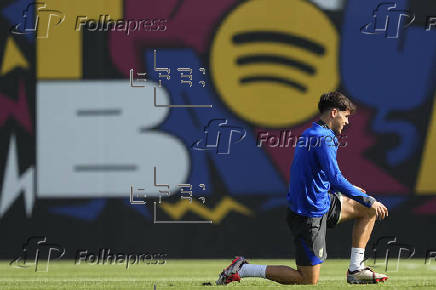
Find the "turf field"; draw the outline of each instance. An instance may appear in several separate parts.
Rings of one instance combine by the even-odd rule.
[[[87,264],[75,265],[73,261],[66,260],[50,263],[48,272],[35,272],[35,268],[15,268],[10,266],[8,261],[0,261],[0,289],[155,289],[223,289],[230,288],[249,289],[306,288],[314,286],[285,286],[265,280],[256,278],[246,278],[240,283],[232,283],[227,286],[215,286],[215,282],[219,272],[231,261],[230,260],[168,260],[166,264],[158,265],[149,265],[145,264],[131,265],[127,270],[124,265],[91,265]],[[436,263],[425,265],[423,259],[401,261],[396,272],[394,260],[392,260],[392,271],[388,273],[390,278],[387,282],[377,285],[347,285],[345,278],[345,272],[348,264],[348,260],[329,260],[321,267],[321,277],[317,289],[357,288],[362,289],[386,288],[393,289],[436,289]],[[254,260],[250,263],[269,264],[281,264],[295,266],[287,260]],[[384,265],[380,264],[374,268],[383,272]],[[210,282],[213,286],[202,286],[206,282]]]

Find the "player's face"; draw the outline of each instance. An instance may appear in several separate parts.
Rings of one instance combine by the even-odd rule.
[[[336,111],[336,112],[333,123],[333,130],[337,135],[341,134],[343,128],[349,123],[348,120],[348,116],[350,115],[350,111],[346,110],[347,111],[340,111],[335,109]]]

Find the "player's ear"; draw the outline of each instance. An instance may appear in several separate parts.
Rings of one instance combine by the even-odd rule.
[[[330,115],[333,119],[334,118],[337,116],[338,113],[338,110],[336,108],[332,108],[330,111]]]

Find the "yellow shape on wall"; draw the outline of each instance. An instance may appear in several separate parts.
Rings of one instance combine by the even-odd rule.
[[[122,19],[123,15],[123,0],[77,0],[73,1],[69,0],[44,0],[45,8],[36,10],[39,20],[37,43],[37,79],[81,79],[83,75],[83,51],[82,47],[83,43],[83,31],[76,31],[76,21],[78,21],[78,17],[87,17],[88,19],[99,20],[101,15],[109,15],[112,20]],[[64,17],[60,24],[59,20]]]
[[[12,37],[8,37],[3,58],[3,61],[1,71],[1,75],[4,75],[9,72],[16,68],[16,67],[29,68],[29,64],[28,62],[23,55]]]
[[[326,14],[308,1],[296,0],[254,0],[243,2],[229,13],[218,28],[211,47],[210,60],[210,70],[214,85],[225,104],[237,115],[247,121],[260,127],[281,128],[305,121],[317,114],[317,103],[322,93],[335,90],[339,82],[338,57],[338,32]]]
[[[220,223],[220,221],[226,217],[228,213],[234,211],[247,216],[252,215],[252,211],[248,208],[234,200],[230,197],[227,196],[222,199],[214,209],[210,209],[194,199],[190,202],[187,200],[181,200],[173,204],[162,202],[161,207],[171,218],[177,220],[181,218],[185,213],[189,212],[193,212],[206,220],[211,220],[215,223]]]
[[[416,187],[416,193],[419,195],[425,195],[436,194],[436,92],[435,94],[433,104],[432,116],[429,124],[427,136],[425,144],[423,151],[422,158],[417,180]]]

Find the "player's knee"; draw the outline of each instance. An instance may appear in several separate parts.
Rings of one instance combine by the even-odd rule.
[[[316,275],[305,273],[301,271],[300,272],[300,279],[298,282],[298,284],[312,285],[316,285],[318,281],[318,277],[316,277]]]
[[[371,208],[369,208],[357,202],[353,201],[354,203],[354,208],[357,213],[358,211],[358,216],[362,217],[360,218],[372,219],[376,218],[376,214],[374,210]]]
[[[362,214],[363,212],[363,217],[369,219],[376,219],[376,211],[371,208],[369,208],[362,206],[363,207]]]
[[[369,208],[368,211],[368,217],[372,219],[376,219],[376,211],[371,208]]]
[[[306,285],[317,285],[317,280],[306,280],[301,284]]]
[[[316,285],[318,281],[318,279],[314,277],[303,277],[302,282],[301,280],[301,284],[310,285]]]

